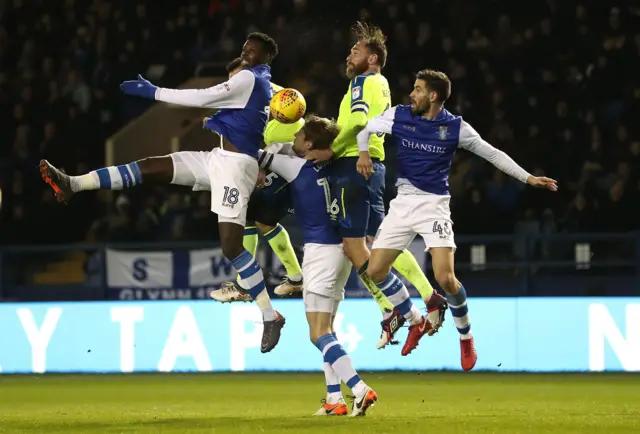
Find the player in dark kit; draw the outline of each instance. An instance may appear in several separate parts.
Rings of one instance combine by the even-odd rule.
[[[120,89],[127,94],[185,106],[218,109],[217,113],[206,121],[205,127],[220,135],[220,147],[208,152],[179,152],[164,156],[148,158],[127,164],[99,169],[80,176],[68,176],[44,160],[40,163],[42,177],[53,189],[58,200],[67,202],[77,191],[104,189],[117,190],[145,183],[186,185],[196,190],[211,190],[212,211],[218,215],[220,236],[223,253],[231,262],[242,279],[241,283],[255,301],[262,313],[264,328],[261,346],[261,352],[269,352],[277,345],[285,320],[273,307],[265,287],[262,271],[252,255],[242,246],[249,198],[257,182],[259,171],[257,159],[262,142],[272,94],[270,83],[270,64],[279,51],[273,38],[261,33],[252,33],[247,38],[241,54],[243,70],[224,83],[210,88],[181,90],[160,88],[139,76],[137,80],[123,82]]]
[[[385,165],[384,134],[378,134],[370,139],[371,151],[367,161],[376,168],[367,180],[359,174],[356,167],[360,157],[356,137],[368,120],[381,114],[391,106],[391,96],[387,80],[381,73],[387,58],[386,38],[379,28],[358,22],[354,28],[355,42],[347,59],[346,75],[351,79],[348,91],[341,102],[337,123],[342,130],[329,151],[317,150],[310,152],[307,158],[317,160],[325,160],[333,157],[331,172],[332,195],[335,206],[340,209],[338,216],[345,252],[358,272],[363,282],[376,301],[383,314],[382,331],[378,344],[379,349],[385,347],[390,341],[390,337],[404,322],[402,315],[392,309],[392,304],[366,275],[370,252],[366,244],[372,242],[384,217]],[[447,309],[446,300],[434,290],[414,256],[406,248],[396,259],[393,265],[396,270],[413,284],[430,310],[437,309],[443,312]],[[442,324],[434,323],[431,330],[435,332]]]
[[[370,120],[357,137],[359,149],[362,157],[357,170],[365,177],[370,177],[376,168],[368,160],[370,138],[380,133],[391,134],[395,140],[397,156],[397,176],[398,196],[391,202],[389,212],[385,218],[373,246],[368,271],[369,276],[388,297],[409,300],[408,291],[398,277],[390,271],[395,259],[418,234],[422,237],[431,256],[435,277],[446,294],[455,325],[460,334],[461,366],[466,372],[475,366],[477,356],[468,313],[466,290],[454,274],[454,260],[455,244],[449,204],[448,175],[452,159],[458,148],[465,149],[483,158],[502,171],[520,181],[534,187],[557,191],[557,182],[549,178],[532,176],[503,152],[490,145],[467,123],[459,116],[452,114],[442,107],[451,94],[451,82],[443,72],[428,70],[419,71],[411,96],[411,106],[397,106]],[[402,350],[403,355],[410,353],[428,329],[418,314],[406,310],[405,318],[411,323],[408,339]]]
[[[303,128],[295,134],[294,142],[268,146],[258,159],[261,168],[273,170],[290,183],[292,196],[297,218],[302,229],[304,241],[304,257],[302,267],[304,280],[303,287],[304,305],[312,341],[323,355],[325,377],[327,388],[327,397],[323,405],[315,414],[319,416],[332,415],[345,415],[348,411],[340,390],[341,379],[353,391],[354,398],[351,416],[365,416],[366,410],[378,400],[377,393],[363,381],[353,367],[351,360],[338,341],[333,326],[338,307],[344,296],[344,289],[352,267],[344,252],[341,237],[334,222],[337,212],[331,203],[327,163],[314,164],[302,158],[313,149],[328,149],[338,134],[338,128],[333,121],[309,115]]]

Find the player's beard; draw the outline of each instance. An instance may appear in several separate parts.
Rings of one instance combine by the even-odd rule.
[[[355,63],[348,64],[346,70],[346,74],[349,79],[352,79],[357,76],[360,75],[364,74],[368,68],[368,64],[365,60],[359,64],[353,64]]]
[[[413,115],[421,115],[421,116],[429,112],[430,107],[431,105],[429,101],[430,100],[425,99],[421,104],[413,103],[411,106],[411,111]]]

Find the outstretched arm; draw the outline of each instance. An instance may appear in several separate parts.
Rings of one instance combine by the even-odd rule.
[[[221,109],[230,108],[240,109],[245,107],[252,93],[255,82],[255,78],[254,74],[247,70],[243,70],[224,83],[205,89],[179,89],[157,88],[155,95],[155,100],[186,106]]]
[[[127,94],[148,98],[184,106],[217,109],[234,108],[239,109],[245,107],[251,95],[255,82],[255,76],[249,71],[243,70],[224,83],[206,89],[176,89],[162,88],[155,86],[138,75],[138,80],[126,81],[121,84],[122,91]]]
[[[533,176],[519,165],[510,157],[502,151],[494,147],[487,142],[466,122],[462,121],[460,130],[459,147],[467,150],[479,156],[489,162],[500,170],[518,180],[531,186],[548,189],[552,191],[557,191],[557,182],[551,178]]]

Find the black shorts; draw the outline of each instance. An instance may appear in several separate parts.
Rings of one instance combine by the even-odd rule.
[[[256,222],[271,226],[275,226],[289,213],[293,213],[293,207],[290,190],[290,186],[283,178],[272,172],[267,174],[264,187],[255,189],[250,198],[247,213],[247,226]]]
[[[385,166],[378,159],[373,159],[374,172],[368,181],[357,171],[356,164],[359,157],[344,157],[333,161],[330,167],[330,180],[333,200],[337,201],[340,210],[338,215],[339,229],[342,238],[361,238],[367,235],[374,237],[384,218]]]

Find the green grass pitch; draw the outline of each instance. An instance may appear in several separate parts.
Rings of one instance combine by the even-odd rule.
[[[0,433],[184,433],[197,432],[220,433],[429,433],[625,433],[640,432],[640,374],[561,374],[417,373],[363,372],[362,377],[378,392],[380,400],[364,418],[331,417],[312,417],[324,395],[324,382],[322,373],[147,374],[135,375],[84,375],[0,376]]]

